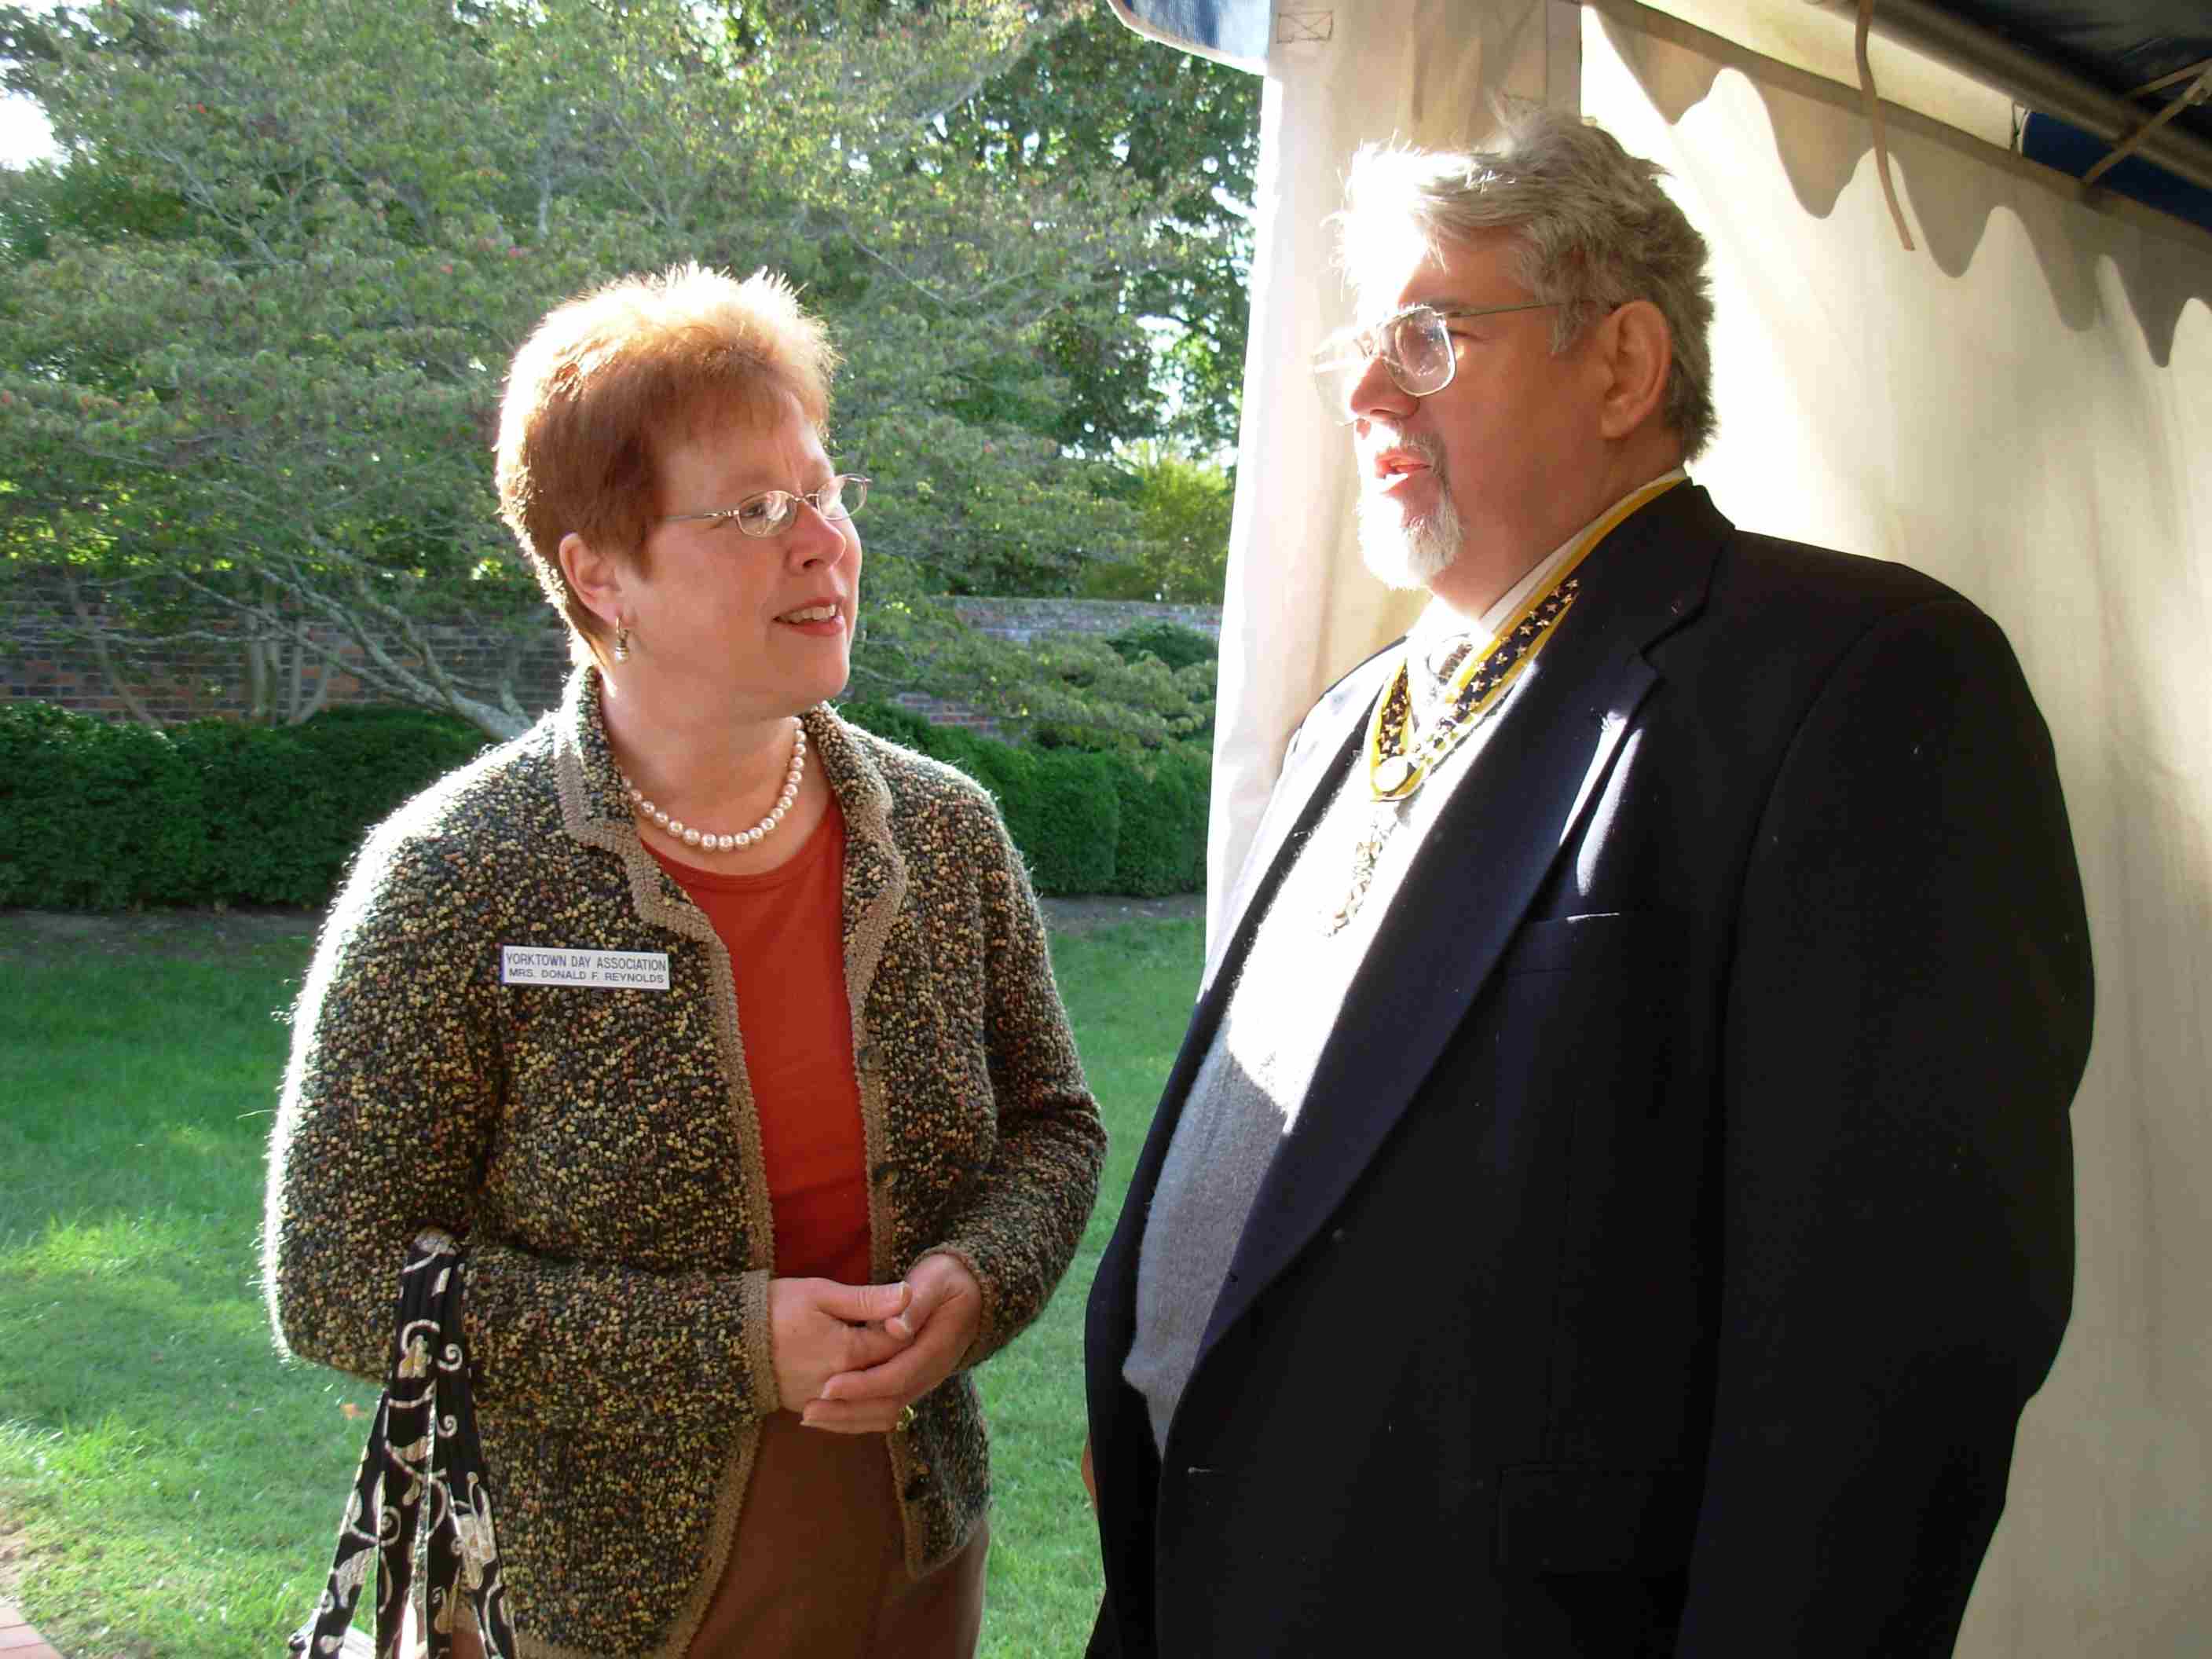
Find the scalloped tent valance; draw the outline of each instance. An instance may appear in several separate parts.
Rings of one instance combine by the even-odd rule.
[[[2030,116],[1999,140],[2037,161],[2077,177],[2092,169],[2131,132],[2146,128],[2150,150],[2124,158],[2104,181],[2107,189],[2212,230],[2212,16],[2193,0],[1977,0],[1938,5],[1931,0],[1877,0],[1870,21],[1913,55],[1960,68],[2009,94]],[[1129,26],[1171,45],[1259,71],[1273,46],[1328,35],[1338,9],[1320,0],[1108,0]],[[1805,0],[1790,8],[1734,0],[1662,0],[1657,8],[1782,63],[1813,68],[1793,47],[1819,36],[1802,15],[1807,7],[1856,14],[1857,0]],[[1849,61],[1826,71],[1848,83],[1856,79]],[[2162,147],[2176,151],[2154,162],[2143,157]],[[1832,46],[1814,45],[1814,57],[1832,57]],[[1450,6],[1437,16],[1438,27],[1449,27]]]
[[[2035,193],[2077,210],[2093,210],[2128,229],[2121,240],[2139,240],[2142,257],[2119,264],[2119,274],[2158,362],[2166,362],[2181,307],[2191,297],[2212,303],[2212,234],[2125,199],[2091,199],[2074,179],[1972,135],[1989,122],[1989,104],[1954,84],[1941,103],[1945,119],[1894,106],[1886,110],[1889,158],[1913,188],[1911,222],[1918,240],[1947,276],[1964,276],[1995,212],[2009,209],[2027,228],[2060,316],[2069,328],[2089,327],[2096,309],[2094,264],[2112,254],[2079,233],[2074,216],[2041,210]],[[1600,24],[1655,106],[1674,124],[1705,99],[1722,71],[1734,69],[1748,81],[1768,111],[1771,147],[1805,211],[1825,220],[1873,145],[1863,101],[1856,88],[1748,49],[1673,16],[1642,6],[1595,7]]]

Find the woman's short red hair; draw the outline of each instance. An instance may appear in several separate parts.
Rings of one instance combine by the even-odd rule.
[[[509,369],[496,447],[496,483],[501,512],[550,601],[566,617],[581,645],[595,653],[605,627],[572,592],[558,556],[562,539],[573,532],[601,551],[636,561],[659,504],[656,447],[715,417],[772,422],[790,396],[818,430],[826,427],[837,356],[821,322],[805,309],[787,280],[764,269],[742,282],[695,263],[619,279],[553,309],[518,351]]]

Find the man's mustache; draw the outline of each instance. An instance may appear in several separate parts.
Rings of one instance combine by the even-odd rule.
[[[1446,470],[1445,455],[1441,441],[1431,434],[1402,432],[1386,426],[1370,425],[1369,440],[1361,446],[1363,453],[1371,465],[1372,458],[1396,450],[1414,456],[1440,480],[1444,480]]]

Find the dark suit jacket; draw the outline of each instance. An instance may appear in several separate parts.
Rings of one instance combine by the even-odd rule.
[[[1968,601],[1911,569],[1741,534],[1686,484],[1618,528],[1583,567],[1584,591],[1424,846],[1348,994],[1300,1115],[1263,1183],[1160,1460],[1139,1399],[1123,1384],[1140,1234],[1167,1144],[1263,909],[1302,836],[1350,766],[1389,653],[1340,682],[1301,726],[1255,844],[1220,963],[1205,988],[1087,1308],[1087,1385],[1108,1589],[1092,1651],[1192,1659],[1421,1650],[1512,1659],[1946,1654],[2003,1499],[2017,1415],[2049,1368],[2069,1309],[2073,1236],[2068,1108],[2089,1048],[2092,985],[2083,905],[2049,736],[2001,631]]]

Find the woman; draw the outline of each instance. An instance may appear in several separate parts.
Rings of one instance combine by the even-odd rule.
[[[575,637],[580,665],[556,714],[410,802],[372,836],[325,932],[301,1001],[272,1158],[265,1257],[272,1316],[294,1353],[380,1377],[407,1243],[427,1226],[465,1237],[466,1337],[508,1598],[524,1655],[967,1655],[980,1626],[988,1485],[984,1426],[969,1372],[1035,1318],[1069,1262],[1095,1195],[1104,1139],[1054,988],[1033,894],[988,797],[957,774],[846,725],[823,702],[846,683],[862,550],[852,522],[868,481],[836,473],[823,445],[834,352],[782,280],[686,269],[619,282],[550,313],[512,365],[497,453],[503,514]]]

